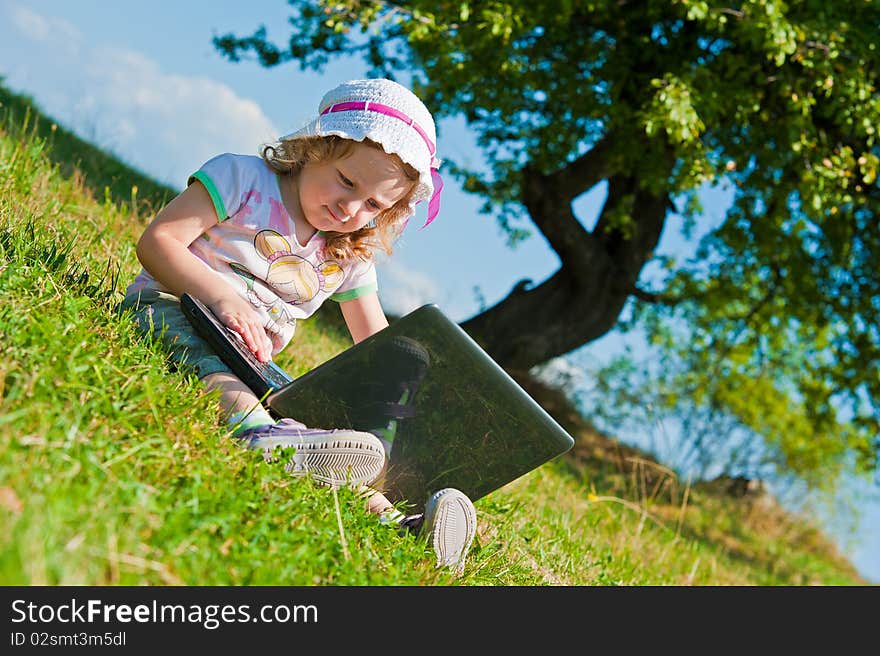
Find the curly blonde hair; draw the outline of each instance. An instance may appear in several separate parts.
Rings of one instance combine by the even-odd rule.
[[[354,232],[342,233],[329,231],[325,233],[325,251],[328,256],[337,259],[356,259],[367,260],[373,257],[375,249],[379,248],[391,256],[393,243],[399,235],[411,213],[410,204],[419,176],[418,171],[392,152],[391,157],[398,163],[406,178],[413,183],[409,191],[397,203],[383,211],[369,224]],[[295,175],[308,165],[344,158],[350,155],[356,141],[332,135],[299,137],[265,145],[261,148],[261,155],[267,165],[279,173]],[[362,144],[385,151],[381,145],[366,138]]]

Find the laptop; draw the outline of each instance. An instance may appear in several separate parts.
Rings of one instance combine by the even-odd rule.
[[[348,428],[372,432],[384,440],[388,453],[386,469],[380,480],[373,483],[393,503],[404,501],[418,513],[431,493],[446,487],[456,487],[475,501],[571,449],[575,440],[470,337],[434,304],[425,305],[392,322],[388,327],[344,351],[294,380],[274,363],[260,363],[236,334],[225,327],[202,302],[185,293],[181,299],[182,310],[194,327],[228,365],[262,399],[273,415],[291,418],[315,428]]]

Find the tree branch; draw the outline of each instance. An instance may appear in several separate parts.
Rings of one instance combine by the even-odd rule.
[[[656,292],[652,292],[639,288],[636,284],[630,287],[630,295],[646,303],[655,304],[659,304],[669,306],[677,305],[682,299]]]
[[[545,175],[528,165],[522,169],[521,200],[535,225],[566,266],[572,267],[576,274],[579,269],[588,270],[595,258],[606,257],[599,243],[583,226],[574,214],[571,205],[575,197],[588,190],[607,177],[608,165],[608,154],[611,149],[609,139],[603,138],[589,151],[572,162],[552,173]]]
[[[545,182],[552,185],[555,191],[564,195],[570,200],[587,191],[611,174],[608,156],[612,149],[610,137],[606,135],[597,142],[588,152],[576,159],[566,166],[546,176]]]

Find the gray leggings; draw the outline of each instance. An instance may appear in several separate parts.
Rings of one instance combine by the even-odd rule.
[[[189,321],[181,311],[179,298],[167,293],[149,289],[127,295],[118,308],[122,311],[133,309],[134,317],[141,332],[162,341],[169,353],[171,359],[177,366],[192,368],[200,379],[213,373],[224,372],[232,373],[230,369],[201,337],[196,334]]]

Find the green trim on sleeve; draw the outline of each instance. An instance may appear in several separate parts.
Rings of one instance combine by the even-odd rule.
[[[188,180],[189,185],[193,180],[197,180],[203,184],[209,194],[220,222],[224,221],[229,216],[224,205],[222,198],[213,181],[204,171],[199,170],[190,176]]]
[[[342,302],[349,301],[368,294],[376,292],[378,290],[378,286],[375,282],[367,285],[359,287],[343,292],[331,295],[330,299],[337,302]]]

